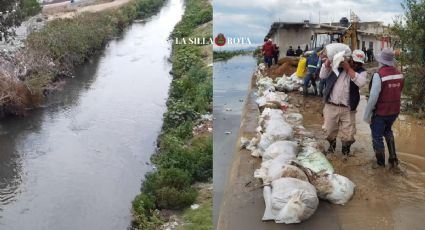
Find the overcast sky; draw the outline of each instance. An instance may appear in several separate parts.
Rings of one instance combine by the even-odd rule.
[[[345,0],[341,1],[323,0],[223,0],[213,0],[214,18],[214,36],[221,32],[227,37],[249,37],[253,43],[262,43],[264,37],[267,33],[272,23],[277,21],[294,22],[301,22],[304,20],[309,20],[313,23],[319,23],[319,11],[320,13],[320,22],[338,22],[343,17],[349,18],[349,11],[352,10],[357,14],[361,21],[382,21],[386,25],[392,23],[395,16],[403,14],[403,10],[400,4],[402,0]]]

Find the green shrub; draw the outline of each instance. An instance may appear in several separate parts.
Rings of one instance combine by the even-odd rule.
[[[192,121],[196,119],[198,116],[197,112],[194,110],[193,106],[187,103],[180,100],[169,99],[167,103],[168,111],[165,113],[164,118],[164,128],[167,129],[178,126],[180,124],[188,121]]]
[[[163,209],[179,209],[189,205],[193,204],[196,199],[197,194],[197,190],[193,188],[189,187],[182,190],[179,190],[173,187],[162,187],[156,192],[157,202],[158,208]]]
[[[21,0],[21,10],[22,18],[24,19],[28,17],[30,17],[37,14],[41,12],[42,8],[38,2],[36,1],[38,0]]]
[[[153,161],[157,164],[162,168],[177,168],[186,170],[191,176],[194,180],[199,181],[205,181],[212,177],[212,139],[211,135],[206,137],[199,137],[193,140],[190,146],[181,146],[177,145],[167,146],[172,142],[165,142],[161,143],[160,152],[153,157]]]
[[[147,194],[138,194],[134,200],[133,199],[132,206],[133,210],[140,215],[147,216],[151,216],[153,211],[157,209],[156,208],[154,197],[146,195]]]

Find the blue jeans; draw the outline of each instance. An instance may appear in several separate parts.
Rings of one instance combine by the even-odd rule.
[[[319,83],[319,93],[322,97],[323,95],[323,91],[326,85],[326,79],[321,79]]]
[[[388,116],[383,116],[373,115],[372,118],[370,126],[372,134],[372,138],[373,148],[377,150],[381,150],[385,149],[383,138],[384,137],[393,137],[392,125],[397,118],[398,114],[394,115]]]
[[[310,69],[304,79],[304,86],[306,90],[309,86],[310,80],[315,89],[316,87],[316,83],[314,78],[313,80],[315,73],[315,71],[310,71]]]
[[[271,56],[264,56],[264,61],[268,68],[269,67],[270,68],[272,64],[272,61],[273,57]]]

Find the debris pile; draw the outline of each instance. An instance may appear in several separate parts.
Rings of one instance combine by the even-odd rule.
[[[262,180],[264,187],[263,193],[266,209],[262,221],[273,220],[277,223],[284,223],[288,224],[301,222],[313,215],[318,206],[319,198],[335,204],[345,204],[350,200],[354,192],[355,185],[347,178],[334,172],[333,166],[319,149],[317,140],[303,127],[303,118],[289,102],[289,96],[281,91],[288,91],[289,86],[299,87],[299,83],[285,76],[274,80],[264,74],[264,66],[260,64],[255,74],[257,87],[256,93],[258,97],[256,101],[261,112],[258,120],[257,135],[250,140],[241,137],[241,146],[251,151],[251,155],[255,157],[262,157],[261,167],[254,172],[254,177]]]

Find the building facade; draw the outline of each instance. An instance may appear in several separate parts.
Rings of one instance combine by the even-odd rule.
[[[339,37],[347,31],[348,27],[344,27],[337,23],[333,23],[313,24],[308,21],[298,23],[280,22],[273,23],[266,37],[270,38],[279,46],[280,54],[280,58],[285,57],[289,46],[292,46],[295,51],[299,45],[302,50],[306,50],[307,45],[309,50],[319,47],[325,46],[328,44],[338,42]],[[388,27],[384,26],[382,22],[359,22],[357,32],[357,49],[361,49],[364,47],[366,50],[372,48],[376,56],[384,47],[391,47],[391,38],[388,34]]]

